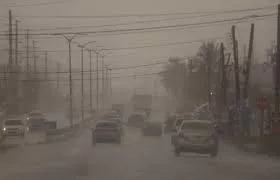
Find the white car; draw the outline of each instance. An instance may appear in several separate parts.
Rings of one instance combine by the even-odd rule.
[[[216,132],[211,121],[205,120],[189,120],[187,121],[183,121],[181,125],[178,130],[177,134],[174,136],[173,145],[175,149],[175,154],[176,156],[180,155],[181,152],[193,152],[205,154],[206,153],[211,155],[212,157],[217,156],[218,152],[218,140]]]
[[[4,137],[11,136],[15,136],[24,137],[27,131],[28,133],[29,129],[26,125],[25,121],[24,121],[20,119],[6,119],[8,120],[4,120],[2,127],[2,136]]]

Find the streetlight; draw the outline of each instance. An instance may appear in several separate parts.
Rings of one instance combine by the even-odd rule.
[[[80,43],[74,42],[74,43],[78,44],[79,49],[80,47],[81,49],[81,80],[82,78],[81,85],[81,106],[82,122],[84,119],[84,78],[83,80],[84,75],[84,71],[83,58],[83,54],[85,46],[91,43],[95,43],[97,41],[89,41],[91,42],[87,42],[82,45],[79,44]]]
[[[71,44],[72,40],[76,37],[76,34],[70,37],[66,37],[68,36],[63,35],[65,39],[66,39],[68,43],[69,55],[69,83],[70,99],[70,110],[69,108],[70,114],[70,125],[72,128],[73,124],[73,112],[72,114],[73,106],[72,91],[72,69],[71,65],[72,67],[71,62]]]

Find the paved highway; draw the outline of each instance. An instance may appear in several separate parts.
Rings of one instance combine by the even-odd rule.
[[[169,137],[167,136],[157,138],[147,137],[142,137],[139,130],[135,129],[127,129],[124,141],[121,145],[113,144],[98,144],[95,146],[91,146],[91,139],[89,130],[79,137],[60,143],[47,144],[35,146],[30,146],[4,151],[0,153],[0,179],[11,180],[38,180],[59,180],[63,179],[72,180],[85,180],[89,179],[104,180],[122,179],[126,180],[164,180],[179,179],[202,180],[225,180],[264,180],[262,179],[277,180],[280,178],[280,159],[241,152],[230,146],[220,142],[220,155],[216,158],[211,158],[207,155],[189,154],[184,154],[179,157],[175,157],[169,142]]]

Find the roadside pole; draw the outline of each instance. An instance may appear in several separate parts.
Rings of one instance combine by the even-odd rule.
[[[233,49],[234,61],[235,79],[236,97],[236,109],[237,109],[236,113],[236,117],[239,124],[238,133],[238,145],[240,146],[242,145],[243,137],[242,125],[240,115],[240,103],[241,105],[240,98],[240,87],[239,70],[238,53],[238,43],[235,37],[235,26],[232,26],[232,30],[231,28],[232,33]]]

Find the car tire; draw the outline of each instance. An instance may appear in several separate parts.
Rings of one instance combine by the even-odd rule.
[[[176,157],[180,156],[181,150],[180,152],[180,148],[176,147],[178,148],[175,148],[174,152],[175,156],[178,156]]]

